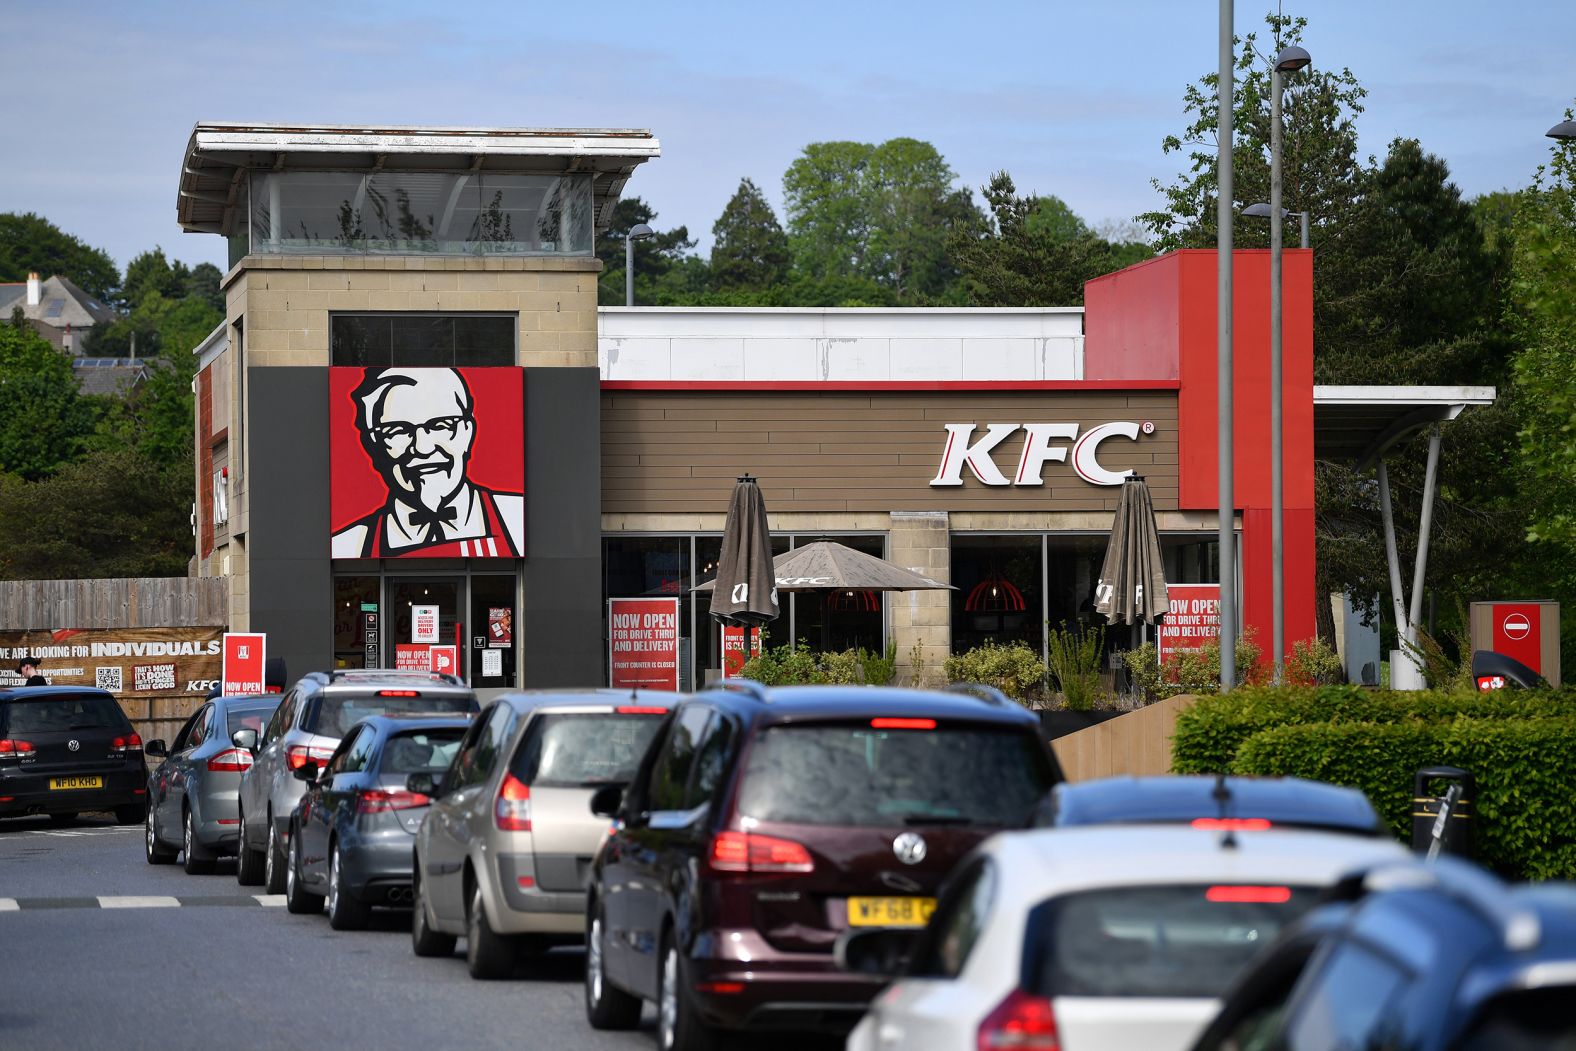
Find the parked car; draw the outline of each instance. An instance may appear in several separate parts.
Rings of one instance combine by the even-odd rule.
[[[411,903],[413,846],[416,832],[429,806],[430,796],[407,790],[407,779],[413,774],[435,775],[449,766],[470,723],[467,718],[392,715],[368,717],[349,730],[323,768],[309,762],[294,772],[306,787],[293,815],[288,839],[285,904],[294,913],[321,912],[326,897],[330,925],[338,931],[365,927],[373,905],[407,906]]]
[[[170,864],[181,854],[188,874],[212,873],[218,857],[236,854],[239,836],[238,793],[242,774],[253,764],[251,752],[232,743],[232,735],[243,728],[259,732],[281,702],[280,695],[217,697],[204,703],[182,727],[169,747],[161,738],[147,741],[145,755],[163,759],[148,781],[149,803],[145,826],[145,856],[148,864]]]
[[[31,814],[48,815],[57,821],[70,821],[84,810],[112,810],[119,824],[134,824],[145,819],[147,778],[142,742],[113,695],[102,690],[71,686],[35,686],[0,690],[0,817]]]
[[[901,975],[873,1004],[848,1039],[848,1051],[927,1051],[965,1047],[1055,1048],[1059,1051],[1181,1051],[1212,1017],[1232,979],[1252,957],[1347,873],[1382,863],[1404,862],[1410,855],[1397,843],[1376,838],[1303,831],[1216,832],[1172,825],[1068,827],[998,836],[987,842],[958,868],[905,967],[883,933],[846,937],[840,951],[845,965],[853,970]]]
[[[476,722],[443,775],[412,774],[406,787],[435,797],[416,837],[412,946],[417,955],[448,955],[463,935],[470,974],[478,978],[507,977],[522,949],[547,947],[556,942],[579,941],[584,931],[585,887],[592,860],[609,822],[592,814],[589,801],[598,787],[628,783],[673,703],[674,695],[607,690],[515,692],[499,698]]]
[[[1367,836],[1388,835],[1388,830],[1361,790],[1295,778],[1258,778],[1223,776],[1155,776],[1151,777],[1112,777],[1056,786],[1037,816],[1037,827],[1065,827],[1095,824],[1188,824],[1205,830],[1291,828],[1339,832]]]
[[[1377,869],[1368,875],[1351,900],[1315,909],[1263,955],[1235,986],[1218,1015],[1193,1046],[1198,1051],[1245,1051],[1262,1048],[1323,1051],[1351,1048],[1403,1048],[1415,1051],[1568,1051],[1576,1042],[1576,889],[1569,884],[1510,886],[1470,864],[1445,856],[1427,864]]]
[[[244,885],[263,884],[268,894],[282,893],[285,888],[288,823],[306,785],[294,777],[294,771],[308,763],[326,763],[348,729],[367,716],[400,712],[442,714],[473,713],[478,709],[474,691],[450,675],[375,669],[311,673],[299,681],[288,691],[261,734],[244,729],[232,735],[232,742],[252,752],[255,762],[243,775],[239,792],[238,881]]]
[[[883,982],[837,969],[833,945],[848,927],[924,925],[945,874],[988,834],[1026,825],[1036,804],[1062,776],[1031,712],[1000,698],[872,687],[764,687],[737,679],[682,702],[628,788],[599,791],[594,806],[618,821],[594,864],[587,908],[586,1010],[593,1028],[632,1028],[646,999],[658,1003],[657,1041],[661,1049],[706,1047],[720,1031],[772,1027],[847,1030]]]

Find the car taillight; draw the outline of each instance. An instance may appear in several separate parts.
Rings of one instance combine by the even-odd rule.
[[[207,769],[212,772],[245,772],[252,764],[252,758],[249,752],[241,749],[231,748],[216,754],[207,760]]]
[[[1026,1051],[1059,1051],[1060,1046],[1051,1003],[1048,999],[1033,996],[1020,989],[1014,989],[981,1023],[977,1033],[977,1051],[996,1051],[1000,1049],[1022,1049]]]
[[[414,808],[430,805],[431,800],[427,795],[400,789],[368,789],[357,794],[355,810],[358,815]]]
[[[1218,903],[1281,904],[1289,901],[1292,895],[1291,888],[1284,886],[1242,885],[1215,885],[1207,888],[1205,896],[1208,901]]]
[[[530,788],[511,773],[507,773],[499,791],[495,804],[495,822],[498,829],[504,831],[531,832]]]
[[[22,754],[34,752],[34,745],[29,741],[17,739],[0,739],[0,755],[9,754]]]
[[[808,873],[814,871],[814,862],[807,849],[797,842],[780,838],[745,832],[725,831],[718,834],[712,841],[709,853],[709,865],[715,871],[729,873]]]
[[[286,748],[286,759],[288,767],[293,770],[302,767],[310,761],[321,765],[333,756],[333,749],[302,745],[293,745]]]
[[[1271,829],[1272,821],[1262,818],[1200,818],[1192,821],[1190,826],[1196,829],[1210,831],[1265,831]]]
[[[129,735],[115,736],[111,743],[113,752],[118,755],[123,755],[130,751],[140,751],[142,747],[142,740],[138,734],[134,733]]]

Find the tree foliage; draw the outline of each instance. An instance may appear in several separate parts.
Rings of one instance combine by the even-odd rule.
[[[710,273],[713,286],[722,292],[742,289],[765,290],[781,285],[787,278],[790,260],[787,237],[773,210],[756,185],[745,177],[713,227],[713,246],[710,258]]]
[[[694,267],[685,267],[696,244],[684,225],[665,231],[656,229],[657,212],[639,197],[624,197],[616,204],[611,222],[598,245],[596,254],[605,267],[599,285],[599,305],[623,306],[625,302],[625,266],[626,234],[637,225],[646,224],[656,231],[653,236],[633,242],[636,285],[636,304],[651,304],[656,297],[657,290],[673,279],[690,279],[685,283],[694,284]]]
[[[106,252],[90,246],[34,213],[0,213],[0,282],[23,282],[31,271],[46,278],[52,275],[65,277],[96,298],[107,302],[113,299],[120,284],[120,272]]]
[[[0,475],[9,474],[31,480],[47,477],[81,453],[93,428],[95,415],[90,405],[79,397],[70,362],[25,323],[18,325],[12,322],[0,326],[0,439]]]

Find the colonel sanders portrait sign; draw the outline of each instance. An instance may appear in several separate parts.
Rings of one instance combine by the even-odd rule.
[[[521,371],[513,368],[335,368],[330,369],[330,419],[332,554],[333,558],[452,557],[513,558],[524,554],[523,388]]]

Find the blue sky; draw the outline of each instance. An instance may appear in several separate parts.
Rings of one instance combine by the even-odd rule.
[[[124,263],[155,243],[176,259],[223,263],[220,238],[179,232],[173,206],[182,151],[195,120],[648,127],[662,140],[663,157],[639,170],[628,188],[658,209],[658,226],[685,224],[707,250],[712,224],[742,175],[751,177],[780,206],[782,172],[807,142],[836,139],[875,141],[906,135],[933,142],[975,194],[994,170],[1006,168],[1022,190],[1058,194],[1091,224],[1128,219],[1157,201],[1150,178],[1170,179],[1181,167],[1159,144],[1183,126],[1182,88],[1215,65],[1217,5],[1209,0],[1104,0],[1100,2],[746,2],[420,3],[362,0],[86,3],[7,4],[0,82],[12,116],[0,165],[0,211],[36,211]],[[1572,102],[1576,2],[1517,0],[1490,5],[1462,0],[1326,0],[1285,6],[1311,19],[1305,42],[1317,65],[1350,67],[1370,92],[1359,127],[1363,152],[1381,154],[1393,136],[1412,136],[1443,157],[1468,195],[1523,185],[1547,154],[1543,133]],[[1237,32],[1261,27],[1270,4],[1237,0]]]

